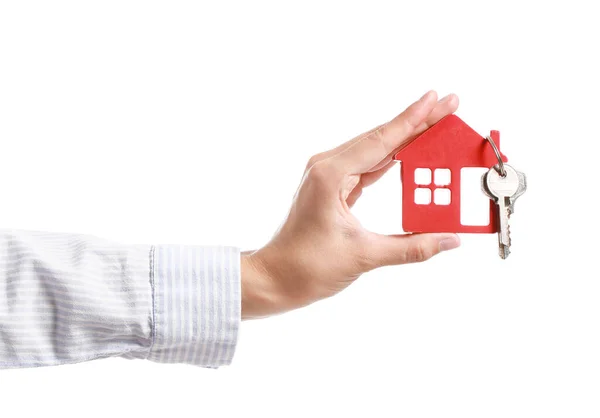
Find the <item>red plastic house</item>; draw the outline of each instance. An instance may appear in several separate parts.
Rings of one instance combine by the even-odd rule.
[[[495,204],[490,199],[490,224],[483,226],[461,224],[460,207],[461,187],[461,167],[491,167],[498,163],[497,157],[487,140],[472,129],[456,115],[449,115],[424,132],[396,154],[394,160],[401,160],[402,202],[402,224],[404,232],[445,232],[468,233],[493,233],[498,231],[498,222],[493,212]],[[499,131],[491,131],[490,136],[500,150]],[[419,185],[415,181],[415,173],[430,173]],[[425,200],[418,203],[420,196],[425,196]],[[506,162],[507,158],[501,153],[502,160]]]

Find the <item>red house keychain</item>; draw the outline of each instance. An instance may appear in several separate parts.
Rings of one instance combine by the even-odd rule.
[[[507,158],[500,151],[500,136],[498,131],[493,130],[487,138],[480,135],[455,115],[449,115],[423,133],[395,155],[394,159],[401,161],[402,203],[402,224],[404,232],[498,233],[500,256],[505,259],[509,254],[510,238],[508,231],[508,218],[514,210],[514,200],[526,190],[525,176],[506,164]],[[466,167],[493,167],[482,178],[482,190],[490,199],[490,221],[488,225],[462,225],[461,220],[461,169]],[[498,172],[490,175],[491,170]]]

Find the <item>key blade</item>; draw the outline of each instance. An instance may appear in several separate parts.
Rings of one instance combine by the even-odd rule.
[[[498,218],[499,225],[499,229],[497,235],[498,239],[498,243],[499,255],[501,259],[505,259],[509,256],[510,252],[511,241],[510,236],[510,230],[509,219],[510,209],[507,203],[508,198],[501,198],[496,201],[497,206],[496,206]]]
[[[498,207],[500,218],[500,229],[498,233],[499,247],[499,255],[503,260],[507,259],[510,254],[511,239],[510,234],[510,225],[509,220],[511,212],[511,208],[507,203],[508,198],[498,199]]]
[[[509,222],[510,214],[510,208],[508,204],[508,198],[501,198],[497,200],[499,223],[499,230],[498,234],[499,240],[499,244],[510,247],[511,243],[510,236],[510,226]]]

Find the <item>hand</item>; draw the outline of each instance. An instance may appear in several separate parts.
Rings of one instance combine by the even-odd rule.
[[[333,149],[316,155],[310,159],[288,216],[281,228],[267,245],[257,251],[242,254],[242,318],[247,319],[267,316],[298,308],[335,294],[347,287],[362,274],[381,266],[420,262],[427,260],[442,251],[458,247],[460,243],[457,234],[424,234],[382,235],[366,230],[350,210],[361,194],[363,189],[381,178],[394,164],[393,155],[414,138],[445,116],[456,111],[459,99],[452,94],[437,102],[436,92],[430,91],[392,120]]]

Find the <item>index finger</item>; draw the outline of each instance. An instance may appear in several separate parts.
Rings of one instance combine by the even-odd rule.
[[[345,172],[351,174],[358,174],[366,172],[386,158],[390,153],[412,137],[414,133],[434,109],[437,102],[437,92],[429,91],[400,114],[368,135],[365,136],[334,157],[332,162]]]

